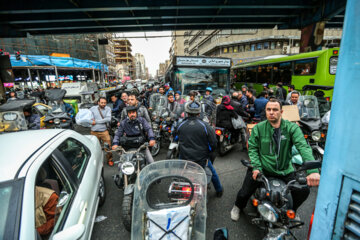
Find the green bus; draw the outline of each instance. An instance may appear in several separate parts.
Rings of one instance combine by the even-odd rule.
[[[329,49],[299,54],[295,55],[277,57],[275,58],[270,56],[259,60],[238,64],[232,67],[234,84],[239,90],[244,83],[256,90],[256,94],[259,94],[263,89],[262,84],[267,83],[273,88],[278,82],[282,82],[284,86],[294,85],[296,90],[302,92],[303,87],[306,85],[311,85],[329,87],[333,87],[334,85],[339,52],[339,48],[331,48]],[[332,98],[333,90],[324,90],[325,96],[329,101]]]

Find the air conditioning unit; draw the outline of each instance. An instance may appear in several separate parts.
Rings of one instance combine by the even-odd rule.
[[[289,54],[290,52],[290,46],[284,46],[282,52],[282,54]]]

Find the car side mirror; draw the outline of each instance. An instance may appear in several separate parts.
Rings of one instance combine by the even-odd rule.
[[[304,162],[300,169],[301,170],[305,170],[316,169],[321,167],[321,162],[317,161],[306,161],[308,162]]]
[[[85,232],[85,225],[83,224],[77,224],[75,225],[65,229],[62,231],[55,234],[52,239],[55,240],[73,240],[80,239],[80,238]]]
[[[230,239],[228,237],[228,232],[227,228],[219,228],[215,230],[214,237],[213,239],[216,240],[226,240]]]

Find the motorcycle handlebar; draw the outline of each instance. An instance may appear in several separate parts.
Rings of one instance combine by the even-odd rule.
[[[122,146],[118,146],[116,149],[112,150],[106,150],[105,148],[105,152],[121,152],[125,153],[125,154],[138,152],[142,150],[143,149],[147,148],[150,145],[147,142],[143,144],[139,147],[139,148],[133,151],[126,151]]]

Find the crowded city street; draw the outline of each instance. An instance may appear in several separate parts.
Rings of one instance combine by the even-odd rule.
[[[73,0],[69,1],[7,0],[0,4],[0,240],[304,240],[360,240],[360,167],[359,160],[360,124],[360,102],[357,98],[360,85],[360,0],[259,0],[255,1],[235,0],[173,0],[153,1]]]

